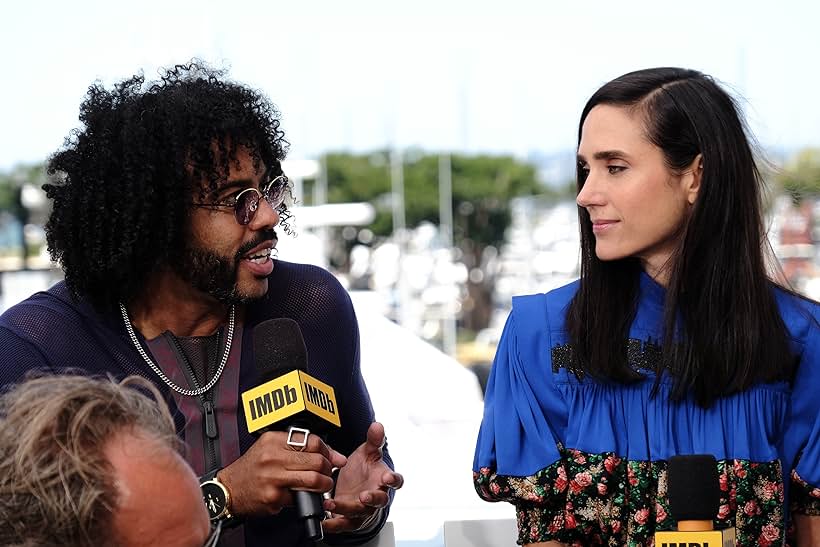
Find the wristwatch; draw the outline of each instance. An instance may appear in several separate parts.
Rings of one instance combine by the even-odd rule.
[[[228,489],[221,483],[216,475],[219,470],[215,470],[202,477],[200,486],[202,491],[203,499],[209,514],[211,521],[227,520],[232,518],[230,511],[230,504],[231,498]]]

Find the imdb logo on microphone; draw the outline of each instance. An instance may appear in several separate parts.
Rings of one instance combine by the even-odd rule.
[[[333,424],[341,427],[334,388],[299,370],[295,370],[242,393],[242,400],[249,433],[253,432],[297,415],[303,415],[307,418]]]
[[[678,531],[660,532],[656,532],[655,537],[655,543],[656,547],[735,547],[736,543],[735,530],[733,529],[702,531],[700,532],[684,532]]]

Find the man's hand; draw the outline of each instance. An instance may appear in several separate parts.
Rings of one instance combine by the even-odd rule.
[[[334,498],[324,502],[324,508],[333,515],[323,522],[323,528],[326,533],[348,532],[366,528],[375,521],[381,509],[389,503],[388,490],[402,487],[403,481],[401,474],[393,472],[383,460],[383,450],[386,440],[384,429],[381,423],[375,422],[369,426],[366,442],[361,445],[348,457],[347,464],[340,469],[336,485]]]
[[[307,444],[302,451],[287,444],[288,432],[264,432],[246,453],[218,473],[218,478],[227,488],[231,496],[230,509],[231,513],[238,516],[259,516],[276,514],[284,507],[293,504],[290,488],[322,493],[333,488],[332,468],[344,466],[347,460],[343,455],[328,447],[318,435],[309,435]]]

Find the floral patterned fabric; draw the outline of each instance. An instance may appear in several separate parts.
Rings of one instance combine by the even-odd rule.
[[[812,516],[820,516],[820,488],[813,487],[800,477],[796,471],[792,471],[791,475],[792,491],[790,498],[791,511],[795,513],[799,513]]]
[[[518,544],[552,540],[575,546],[595,545],[641,547],[654,545],[653,535],[656,531],[673,530],[676,524],[669,511],[667,492],[667,465],[665,461],[650,462],[625,460],[612,453],[588,454],[572,449],[561,450],[562,459],[529,477],[499,476],[486,467],[474,474],[475,487],[480,496],[489,501],[507,501],[515,503],[519,529]],[[715,528],[736,527],[738,546],[759,546],[782,545],[786,537],[783,512],[784,493],[782,468],[779,461],[759,463],[742,460],[720,460],[718,466],[721,495],[718,518],[714,522]],[[814,489],[805,495],[814,501],[815,511],[820,500],[820,489]],[[793,482],[793,491],[799,491],[799,482]]]

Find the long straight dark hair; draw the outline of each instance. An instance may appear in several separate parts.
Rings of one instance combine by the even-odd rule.
[[[709,77],[697,71],[674,68],[655,68],[628,73],[604,85],[588,101],[581,116],[578,133],[579,145],[585,120],[595,105],[624,106],[643,118],[647,140],[662,149],[668,168],[680,174],[702,153],[703,167],[700,189],[690,215],[681,223],[679,244],[668,265],[670,273],[664,310],[662,357],[657,365],[656,390],[664,370],[673,376],[670,398],[677,401],[692,393],[700,406],[709,406],[718,397],[741,391],[756,383],[790,378],[794,363],[787,331],[780,315],[767,271],[764,248],[768,248],[762,215],[761,195],[763,184],[743,121],[734,100]],[[640,266],[636,257],[604,262],[597,258],[591,220],[587,210],[579,206],[581,241],[581,284],[567,311],[567,329],[573,345],[573,366],[601,380],[629,382],[643,377],[627,361],[628,330],[636,314]],[[584,186],[579,167],[577,191]]]

